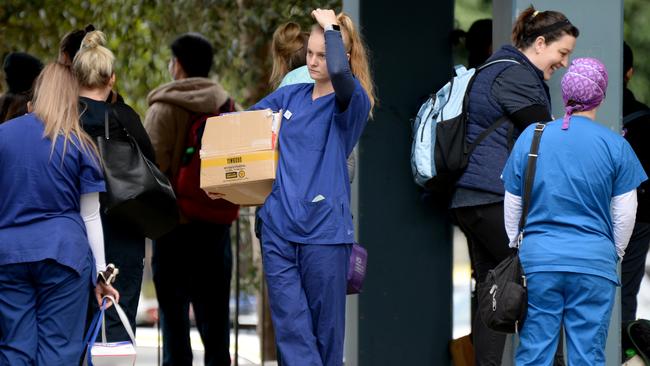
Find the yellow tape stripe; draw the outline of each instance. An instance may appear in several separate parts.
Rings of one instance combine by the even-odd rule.
[[[201,167],[204,168],[232,165],[249,163],[253,162],[274,159],[276,162],[278,159],[278,151],[261,151],[259,152],[238,154],[228,155],[229,156],[212,157],[206,158],[201,160]]]

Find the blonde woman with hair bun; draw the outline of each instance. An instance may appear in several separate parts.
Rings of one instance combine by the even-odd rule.
[[[259,212],[262,221],[261,236],[263,260],[268,287],[272,318],[282,366],[318,365],[339,366],[343,364],[343,345],[345,329],[346,278],[354,235],[350,205],[350,187],[346,161],[364,130],[375,99],[365,47],[350,18],[344,14],[337,16],[332,10],[316,9],[311,13],[317,24],[312,27],[308,41],[306,60],[308,71],[315,83],[300,83],[281,87],[250,108],[256,110],[269,108],[274,111],[283,111],[283,119],[279,137],[280,157],[274,188]]]
[[[83,128],[94,140],[105,135],[104,123],[108,123],[110,139],[127,140],[127,134],[133,136],[143,154],[151,161],[155,162],[155,154],[151,143],[137,113],[123,102],[107,103],[116,81],[114,66],[115,56],[106,46],[106,36],[101,31],[95,30],[87,33],[81,42],[80,48],[73,60],[72,69],[79,83],[79,93],[80,117]],[[121,271],[114,286],[119,290],[122,296],[121,304],[132,326],[135,326],[135,318],[138,305],[143,273],[143,262],[145,254],[145,236],[127,222],[119,221],[104,215],[102,210],[101,218],[103,225],[107,261],[114,264]],[[107,312],[106,317],[107,337],[109,341],[122,341],[129,340],[129,336],[124,329],[120,320],[114,312]]]
[[[56,63],[46,66],[36,81],[31,108],[32,112],[0,125],[0,186],[4,188],[0,200],[0,311],[0,364],[25,365],[78,365],[84,349],[83,338],[91,286],[95,287],[94,303],[98,304],[103,295],[113,295],[119,302],[119,292],[110,285],[97,281],[97,273],[106,269],[101,222],[99,218],[99,193],[106,189],[97,152],[92,139],[84,132],[79,123],[77,82],[67,66]]]

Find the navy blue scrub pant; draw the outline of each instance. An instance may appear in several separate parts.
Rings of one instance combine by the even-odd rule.
[[[196,325],[205,349],[204,366],[230,366],[229,341],[230,328],[229,319],[229,305],[232,258],[230,243],[230,226],[204,222],[192,222],[187,224],[182,224],[154,242],[152,262],[153,278],[158,300],[160,320],[163,336],[163,366],[191,366],[193,357],[189,334],[190,330],[189,307],[191,302],[195,315]]]
[[[343,364],[343,348],[345,328],[345,310],[347,279],[351,244],[329,245],[300,244],[283,239],[263,224],[262,233],[263,262],[268,286],[272,319],[283,366],[339,366]]]
[[[0,266],[0,343],[0,365],[5,366],[41,365],[64,366],[78,364],[84,350],[83,337],[89,296],[91,292],[92,257],[89,257],[80,274],[68,267],[51,260],[4,265]]]

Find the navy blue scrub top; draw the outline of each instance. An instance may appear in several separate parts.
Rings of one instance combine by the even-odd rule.
[[[78,148],[78,140],[73,136],[74,143],[67,142],[65,155],[62,161],[64,140],[63,136],[58,137],[53,151],[51,140],[44,136],[44,124],[33,114],[27,114],[0,125],[0,265],[31,262],[51,259],[74,270],[80,274],[87,260],[90,250],[84,223],[80,215],[80,194],[105,191],[103,174],[95,160]]]
[[[340,112],[333,93],[312,100],[313,83],[295,84],[280,88],[253,106],[250,110],[256,110],[269,108],[274,111],[282,111],[283,115],[279,138],[280,157],[276,177],[272,191],[260,212],[260,217],[269,228],[288,241],[304,244],[341,244],[354,242],[354,232],[350,207],[350,188],[346,160],[357,142],[367,122],[370,106],[369,97],[355,78],[355,88],[347,109]]]

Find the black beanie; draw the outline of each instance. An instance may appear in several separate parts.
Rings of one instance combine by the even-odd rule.
[[[6,55],[3,68],[10,93],[18,94],[27,91],[31,89],[34,81],[40,73],[43,67],[42,62],[33,56],[26,53],[17,52]]]
[[[180,63],[188,77],[207,77],[212,66],[213,58],[213,49],[208,39],[197,33],[187,33],[178,37],[171,45],[172,54]]]

